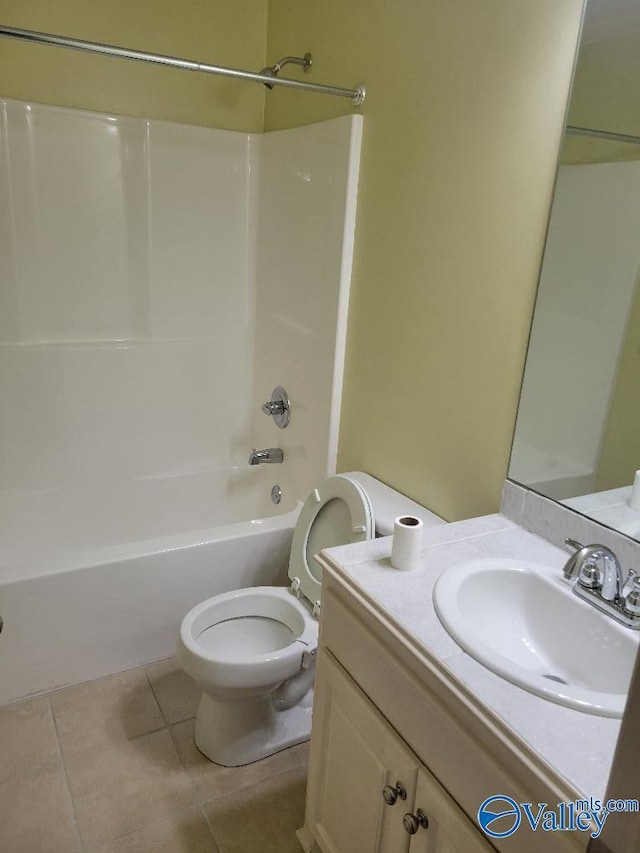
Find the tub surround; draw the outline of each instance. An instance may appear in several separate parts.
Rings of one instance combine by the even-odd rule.
[[[0,439],[2,486],[0,493],[0,583],[20,570],[22,578],[48,572],[57,555],[77,551],[85,552],[114,546],[151,539],[268,516],[270,487],[278,481],[289,509],[318,481],[335,470],[362,118],[355,116],[272,134],[247,134],[0,99],[0,191],[8,201],[0,212],[0,251],[6,260],[0,291]],[[259,408],[279,383],[290,392],[294,416],[286,431],[277,430]],[[250,448],[275,446],[283,448],[287,464],[274,472],[246,465]]]
[[[566,560],[566,552],[503,515],[493,515],[425,530],[419,570],[409,573],[394,571],[390,566],[391,538],[329,549],[321,555],[330,602],[340,597],[376,630],[411,670],[431,688],[436,673],[437,690],[453,717],[467,720],[466,727],[475,727],[477,742],[487,748],[494,759],[501,760],[533,795],[552,803],[584,797],[604,798],[621,721],[590,715],[557,705],[527,692],[498,677],[461,650],[441,625],[432,604],[432,591],[438,577],[451,566],[485,556],[522,557],[561,569]],[[430,768],[472,820],[481,801],[471,801],[459,768],[450,768],[444,760],[441,768]],[[523,495],[508,486],[505,492],[505,508],[510,514],[524,515]],[[394,720],[389,718],[414,751],[419,751]],[[567,535],[576,535],[576,529],[567,529]],[[485,796],[502,791],[485,790]],[[574,522],[581,529],[581,517]],[[329,625],[336,620],[329,614]],[[363,687],[375,704],[376,699]],[[549,519],[543,515],[545,528]]]

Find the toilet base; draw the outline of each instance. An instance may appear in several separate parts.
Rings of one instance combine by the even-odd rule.
[[[195,733],[196,746],[206,757],[217,764],[233,767],[252,763],[289,747],[310,739],[313,696],[313,686],[297,704],[286,710],[276,711],[271,695],[258,699],[242,702],[220,702],[205,693],[201,695],[196,722]]]

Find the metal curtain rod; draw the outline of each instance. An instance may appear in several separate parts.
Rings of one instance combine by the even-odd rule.
[[[567,133],[574,135],[579,135],[619,142],[634,144],[640,144],[640,137],[619,133],[569,125],[566,128]]]
[[[270,88],[281,86],[293,89],[322,93],[351,99],[354,105],[359,106],[365,101],[365,89],[362,84],[350,89],[322,84],[311,83],[285,78],[276,77],[272,74],[258,73],[197,62],[180,58],[127,49],[111,45],[92,42],[83,40],[0,25],[0,37],[7,37],[27,42],[50,45],[127,59],[153,63],[186,70],[222,75],[228,77],[263,83]]]

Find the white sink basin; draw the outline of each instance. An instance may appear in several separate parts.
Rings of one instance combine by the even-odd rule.
[[[520,560],[486,558],[462,564],[446,571],[437,582],[433,597],[437,613],[446,630],[467,653],[491,670],[514,684],[551,701],[589,713],[612,717],[622,716],[638,646],[638,633],[623,626],[574,595],[558,569]]]

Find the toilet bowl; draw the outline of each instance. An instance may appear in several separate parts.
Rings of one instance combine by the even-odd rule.
[[[383,509],[382,528],[388,529],[393,517],[418,511],[431,525],[445,522],[369,476],[356,472],[329,478],[312,491],[302,507],[293,537],[289,567],[290,587],[255,587],[237,590],[207,599],[188,612],[181,625],[177,646],[178,662],[202,689],[196,722],[195,741],[200,751],[212,761],[229,767],[247,764],[308,739],[310,734],[321,583],[321,571],[312,557],[322,549],[372,538],[375,532],[371,495]]]

